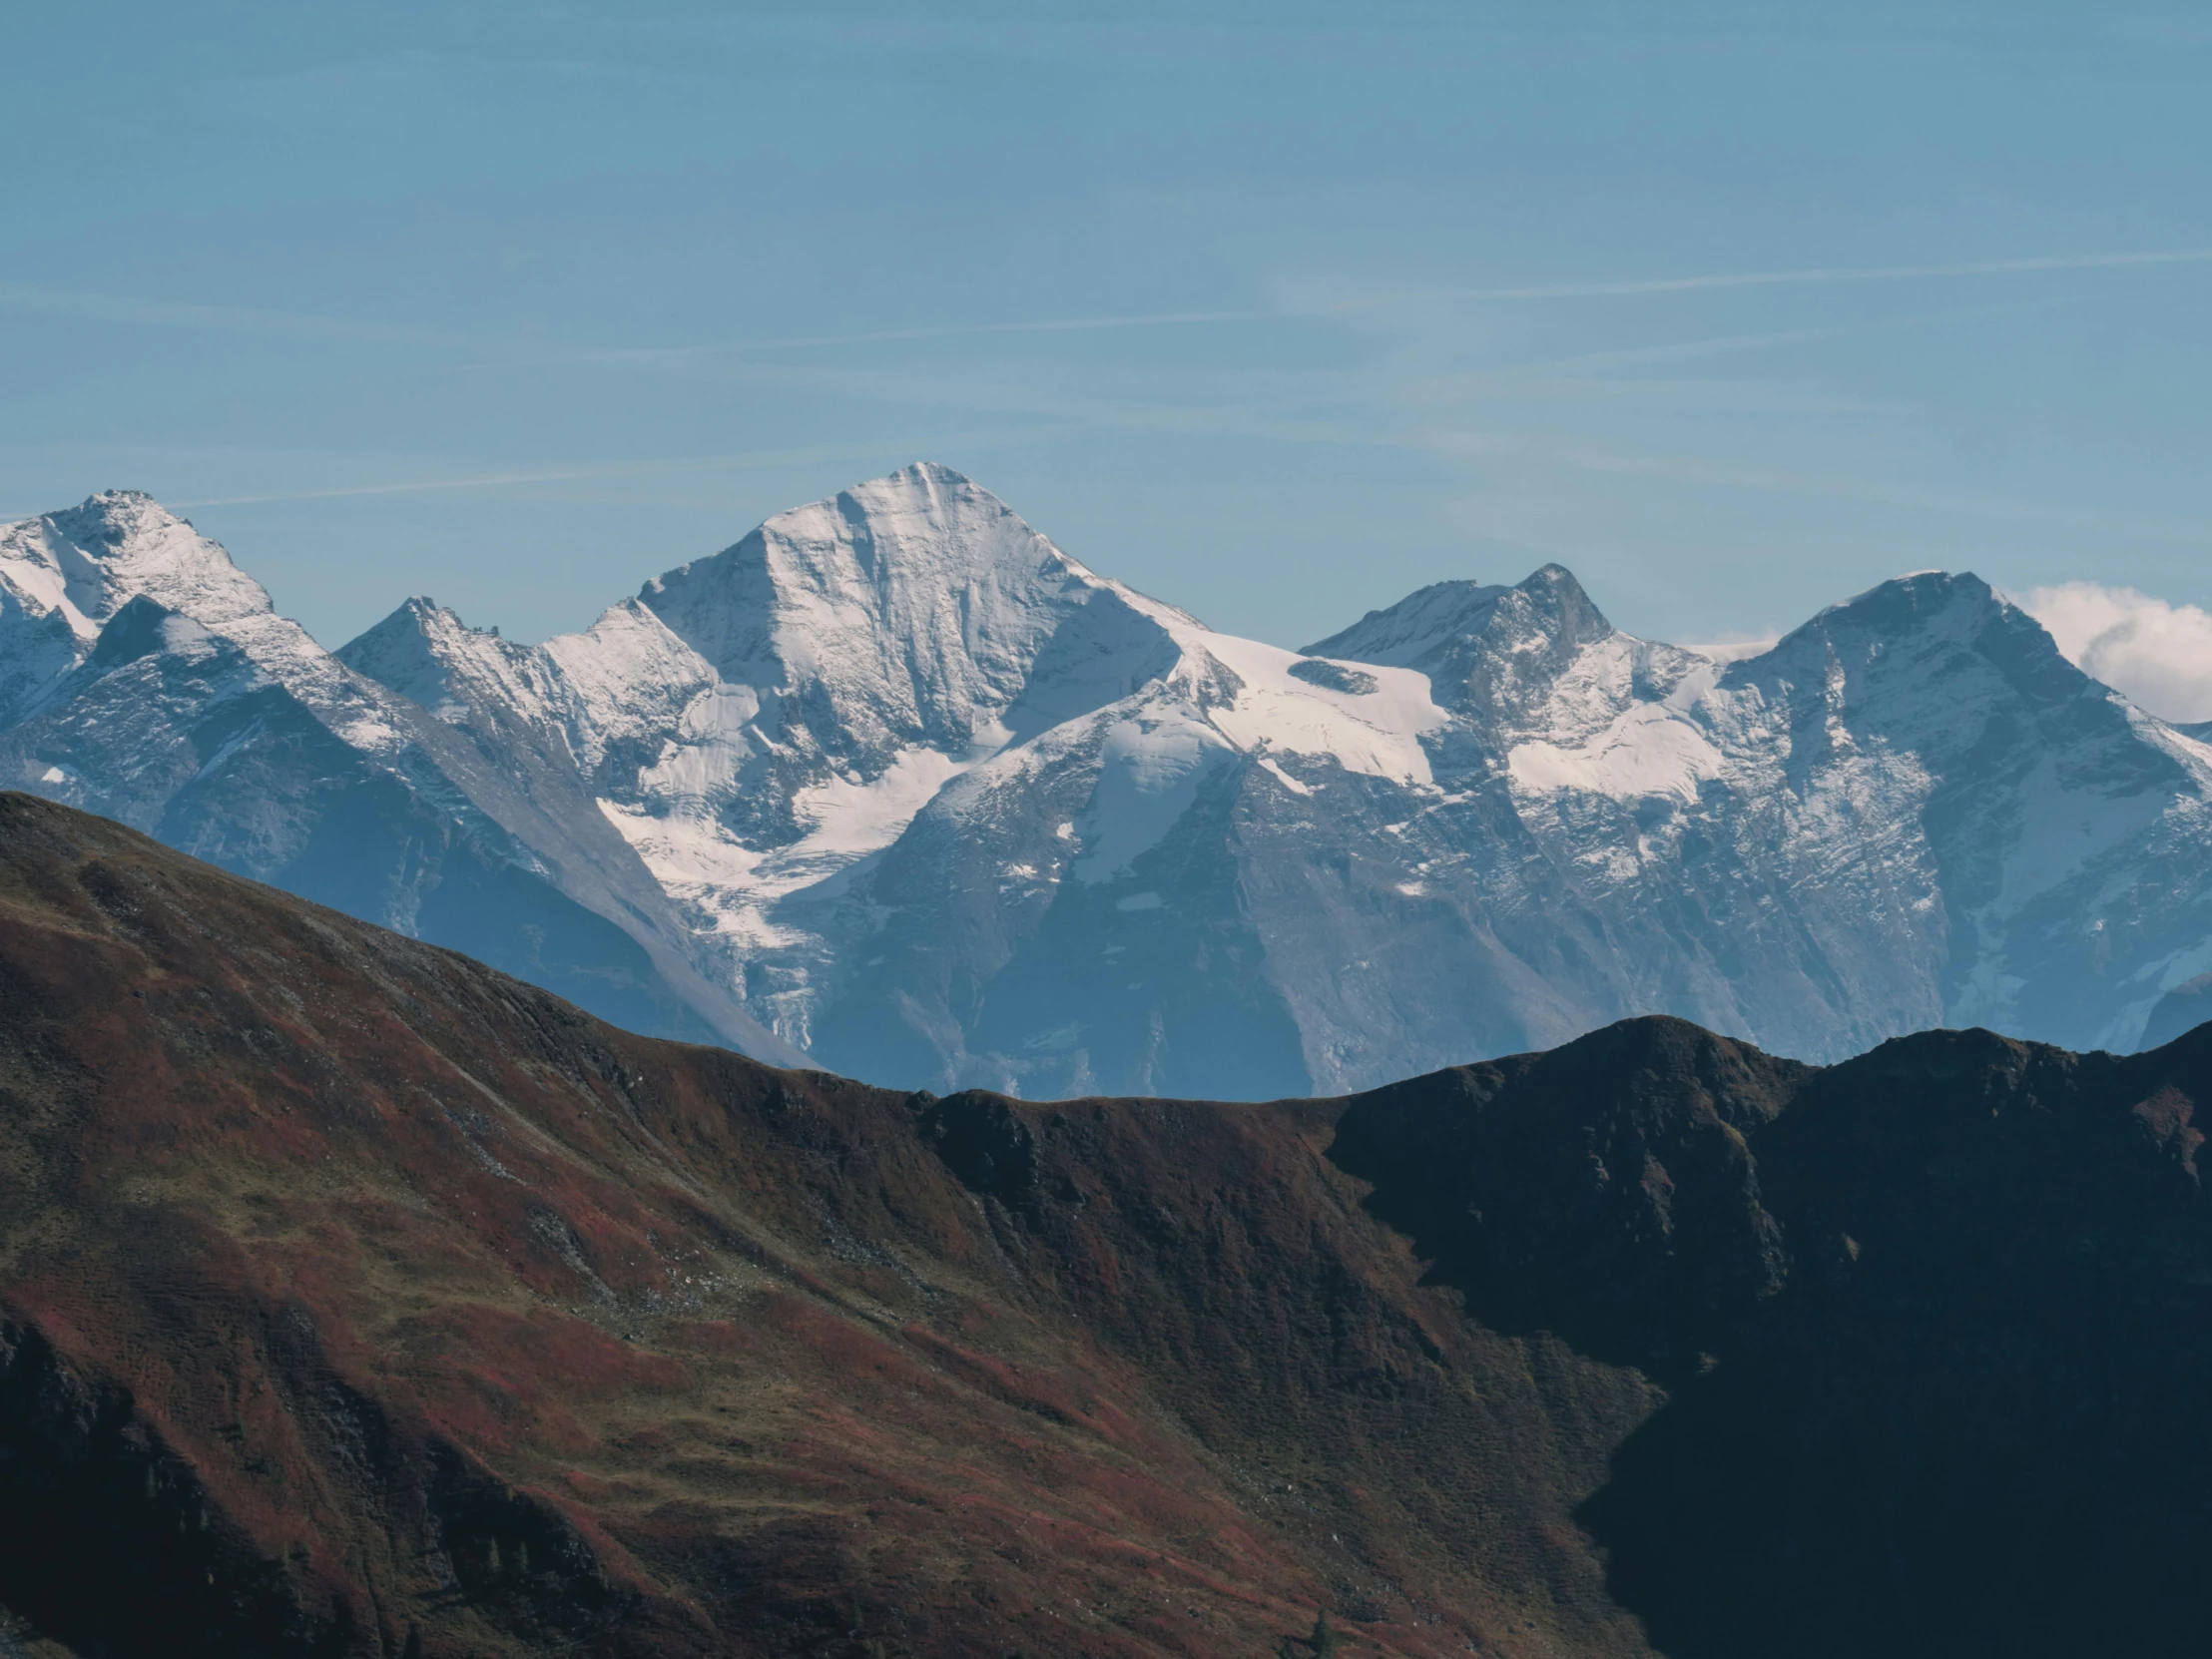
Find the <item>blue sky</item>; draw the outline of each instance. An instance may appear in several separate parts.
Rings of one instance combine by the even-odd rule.
[[[723,546],[767,514],[917,457],[961,467],[1085,561],[1238,632],[1299,645],[1426,581],[1568,563],[1622,626],[1676,640],[1764,633],[1899,570],[1971,567],[2011,591],[2079,579],[2212,603],[2212,20],[2199,5],[121,5],[10,9],[0,297],[0,512],[37,512],[119,484],[180,504],[329,645],[421,591],[523,639],[581,625],[652,572]]]

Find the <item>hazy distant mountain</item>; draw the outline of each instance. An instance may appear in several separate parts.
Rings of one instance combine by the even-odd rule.
[[[417,599],[335,654],[323,654],[213,546],[142,497],[115,494],[6,532],[0,578],[0,779],[127,820],[186,849],[538,978],[611,1018],[911,1086],[1254,1096],[1337,1090],[1562,1040],[1627,1014],[1670,1012],[1817,1061],[1926,1025],[1973,1023],[2079,1047],[2133,1047],[2164,992],[2212,966],[2212,746],[2148,717],[2068,664],[2038,624],[1972,576],[1915,575],[1831,608],[1763,654],[1729,664],[1620,633],[1557,565],[1513,586],[1437,583],[1299,653],[1229,636],[1083,567],[957,473],[920,465],[772,520],[724,553],[672,570],[580,634],[521,647]]]

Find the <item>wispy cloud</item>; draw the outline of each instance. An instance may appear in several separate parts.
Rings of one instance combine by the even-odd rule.
[[[741,354],[926,339],[1170,326],[1319,320],[1423,300],[1515,301],[1626,297],[1715,289],[1947,279],[2027,274],[2212,264],[2212,248],[2019,258],[2011,260],[1858,268],[1840,267],[1492,286],[1422,286],[1269,307],[1168,311],[1006,322],[936,324],[884,330],[598,352],[600,359],[645,361],[711,354]],[[1745,346],[1821,337],[1821,329],[1712,342],[1711,347]]]
[[[73,316],[92,321],[271,335],[477,349],[489,346],[543,346],[544,341],[503,340],[474,333],[260,307],[147,298],[18,283],[0,283],[0,308]]]
[[[86,320],[454,348],[502,359],[520,356],[511,366],[647,366],[703,356],[756,354],[952,338],[1319,320],[1426,300],[1513,301],[1594,299],[1767,286],[1866,283],[2212,264],[2212,248],[2033,257],[1977,262],[1867,267],[1830,267],[1501,285],[1419,286],[1269,306],[1170,310],[1032,319],[929,323],[891,328],[667,345],[564,344],[538,337],[439,328],[258,307],[88,292],[36,284],[0,283],[0,307],[79,316]]]
[[[1625,451],[1509,433],[1437,430],[1398,434],[1392,441],[1468,458],[1509,457],[1543,461],[1591,473],[1638,477],[1695,487],[1717,487],[1839,499],[2003,522],[2056,526],[2108,535],[2123,534],[2143,540],[2212,548],[2212,523],[2072,509],[2041,502],[1917,486],[1858,476],[1756,466],[1692,455]]]
[[[940,454],[1104,430],[1202,433],[1297,445],[1398,448],[1476,462],[1506,457],[1534,468],[1642,478],[1666,485],[1810,496],[2212,549],[2212,524],[2072,509],[1861,475],[1756,465],[1723,456],[1653,452],[1636,443],[1486,428],[1506,421],[1440,407],[1459,397],[1486,404],[1600,398],[1644,404],[1659,398],[1702,410],[1865,413],[1869,406],[1753,381],[1650,379],[1624,371],[1824,340],[1872,328],[1938,320],[1974,309],[1864,323],[1684,339],[1447,374],[1404,374],[1380,366],[1289,372],[1085,368],[1082,384],[973,361],[955,372],[867,359],[809,362],[775,354],[863,343],[1323,317],[1390,303],[1408,294],[1376,295],[1264,310],[1194,310],[926,326],[669,348],[551,346],[543,339],[394,325],[250,307],[147,300],[0,282],[0,306],[63,312],[101,321],[385,341],[518,366],[530,361],[635,366],[781,390],[823,391],[908,411],[906,434],[868,441],[596,463],[513,467],[466,473],[206,494],[174,505],[199,508],[544,486],[655,475]],[[2024,273],[2212,265],[2212,248],[1946,264],[1735,273],[1618,281],[1432,290],[1458,299],[1578,299],[1772,284],[1973,278]],[[932,418],[992,424],[948,432],[931,429]],[[1099,395],[1117,376],[1129,396]]]
[[[1824,267],[1750,273],[1717,274],[1580,282],[1423,290],[1430,295],[1493,300],[1632,296],[1701,290],[1783,285],[1809,285],[1949,278],[2162,266],[2212,264],[2212,249],[2176,250],[2037,257],[1977,262],[1870,267]]]
[[[2054,504],[1909,484],[1894,479],[1759,466],[1705,454],[1645,451],[1526,431],[1378,424],[1356,417],[1300,414],[1296,396],[1203,404],[1173,404],[1029,393],[1023,387],[971,386],[949,389],[946,403],[1015,418],[1019,424],[947,431],[918,430],[867,441],[600,463],[519,467],[464,474],[229,494],[172,501],[178,509],[419,494],[854,460],[903,459],[1038,442],[1103,430],[1168,432],[1246,438],[1289,445],[1391,448],[1477,462],[1509,460],[1526,467],[1635,478],[1690,489],[1721,489],[1843,500],[2001,523],[2053,526],[2104,536],[2212,548],[2212,523],[2080,510]]]
[[[1188,310],[978,323],[943,323],[843,333],[781,337],[713,344],[605,349],[594,355],[609,361],[640,360],[714,353],[737,354],[975,336],[1065,333],[1213,323],[1245,323],[1328,313],[1323,311],[1243,309]]]
[[[911,456],[936,450],[974,449],[1058,438],[1078,428],[1065,424],[1033,424],[1015,428],[935,434],[927,438],[893,437],[873,441],[608,463],[516,469],[473,474],[178,500],[165,503],[176,510],[428,493],[596,480],[647,475],[759,468],[877,457],[887,454]]]

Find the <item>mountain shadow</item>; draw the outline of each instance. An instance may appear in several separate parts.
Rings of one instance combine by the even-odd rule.
[[[1676,1659],[1750,1659],[1759,1655],[2183,1653],[2202,1650],[2205,1610],[2187,1586],[2212,1539],[2212,1440],[2194,1403],[2212,1386],[2212,1263],[2194,1117],[2212,1082],[2212,1026],[2149,1056],[2075,1055],[1975,1032],[1928,1032],[1823,1071],[1781,1062],[1674,1021],[1613,1027],[1556,1052],[1419,1080],[1350,1102],[1332,1156],[1376,1185],[1370,1209],[1407,1233],[1476,1317],[1505,1331],[1554,1330],[1580,1350],[1663,1380],[1671,1397],[1614,1452],[1610,1480],[1576,1509],[1608,1561],[1608,1588]]]

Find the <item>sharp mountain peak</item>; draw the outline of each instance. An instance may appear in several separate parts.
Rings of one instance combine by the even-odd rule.
[[[1393,604],[1368,613],[1357,624],[1301,649],[1302,654],[1382,663],[1387,666],[1415,666],[1420,659],[1452,643],[1468,641],[1490,629],[1503,604],[1549,631],[1570,635],[1576,644],[1604,637],[1614,630],[1571,571],[1559,563],[1546,563],[1515,584],[1486,584],[1472,579],[1448,579],[1423,586]]]
[[[1733,685],[1756,682],[1773,675],[1811,672],[1803,660],[1813,653],[1834,660],[1868,679],[1943,672],[1961,650],[1984,663],[2037,703],[2064,701],[2086,695],[2105,702],[2119,697],[2068,660],[2043,624],[1975,573],[1929,570],[1900,575],[1826,608],[1784,636],[1766,653],[1729,665],[1726,677]]]
[[[100,492],[73,507],[0,528],[0,582],[45,611],[60,611],[80,637],[90,642],[103,622],[141,593],[207,626],[216,627],[274,613],[267,590],[238,567],[226,549],[144,492],[117,489]]]

